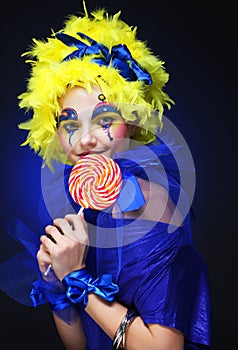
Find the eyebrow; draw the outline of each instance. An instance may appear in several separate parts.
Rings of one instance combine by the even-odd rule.
[[[91,119],[93,120],[94,119],[99,115],[104,113],[111,112],[118,114],[121,116],[121,114],[120,112],[114,105],[103,102],[99,102],[95,107],[93,111]]]
[[[61,113],[59,117],[59,123],[63,122],[61,121],[70,120],[78,120],[78,116],[76,111],[74,109],[70,108],[64,108]]]

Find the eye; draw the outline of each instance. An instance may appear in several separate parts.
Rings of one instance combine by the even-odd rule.
[[[115,119],[113,117],[109,116],[107,116],[100,118],[97,122],[97,124],[103,127],[108,126],[110,126],[113,122]]]
[[[68,122],[70,123],[64,123],[63,127],[68,133],[73,132],[79,129],[79,125],[78,124],[73,122]]]

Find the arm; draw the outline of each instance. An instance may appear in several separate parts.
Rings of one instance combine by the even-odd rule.
[[[86,348],[86,341],[82,325],[79,317],[74,325],[70,325],[66,323],[61,319],[53,312],[53,315],[57,330],[61,339],[64,344],[66,349],[69,350],[85,350]]]
[[[126,333],[126,350],[142,350],[147,349],[154,350],[183,350],[184,346],[184,342],[182,333],[175,329],[156,324],[145,325],[140,317],[137,317],[129,327]],[[119,303],[115,302],[112,304],[108,304],[99,297],[91,293],[88,297],[88,304],[85,311],[95,320],[108,336],[112,339],[122,319],[126,313],[127,309]],[[59,334],[67,350],[86,350],[86,343],[80,319],[74,324],[70,326],[56,316],[55,314],[54,317],[55,323]]]
[[[141,317],[137,317],[128,328],[126,335],[126,350],[142,350],[146,349],[155,350],[183,350],[184,346],[184,341],[182,333],[175,329],[156,324],[145,325]],[[97,296],[93,294],[89,294],[89,299],[88,304],[85,309],[87,313],[91,316],[108,335],[112,340],[119,325],[127,310],[124,306],[116,302],[109,304],[105,302]]]

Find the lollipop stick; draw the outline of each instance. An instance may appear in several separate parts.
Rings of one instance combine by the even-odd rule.
[[[80,210],[79,210],[77,215],[79,215],[83,212],[84,208],[85,207],[81,207]]]
[[[50,263],[44,273],[44,276],[47,276],[52,266]]]

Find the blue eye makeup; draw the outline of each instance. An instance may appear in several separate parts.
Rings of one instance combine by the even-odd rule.
[[[113,123],[118,117],[122,117],[120,112],[113,104],[107,103],[104,101],[105,99],[105,95],[101,95],[104,96],[104,100],[103,101],[100,97],[99,99],[103,102],[98,103],[94,109],[93,113],[92,114],[92,120],[96,119],[97,121],[97,125],[101,126],[106,133],[110,141],[114,141],[110,133],[110,128]]]
[[[61,121],[66,121],[70,119],[73,120],[78,120],[78,116],[76,111],[75,110],[70,108],[66,108],[65,110],[64,108],[59,117],[59,123],[63,122]]]
[[[61,113],[59,117],[59,124],[63,122],[65,122],[62,127],[65,129],[69,136],[69,144],[71,148],[72,146],[71,139],[75,131],[77,131],[79,127],[78,123],[73,121],[78,121],[78,117],[77,112],[73,109],[69,108],[65,108]]]
[[[92,114],[92,120],[98,116],[98,115],[112,112],[110,113],[116,114],[121,116],[121,114],[120,112],[114,105],[103,102],[99,102],[101,103],[97,104]]]

